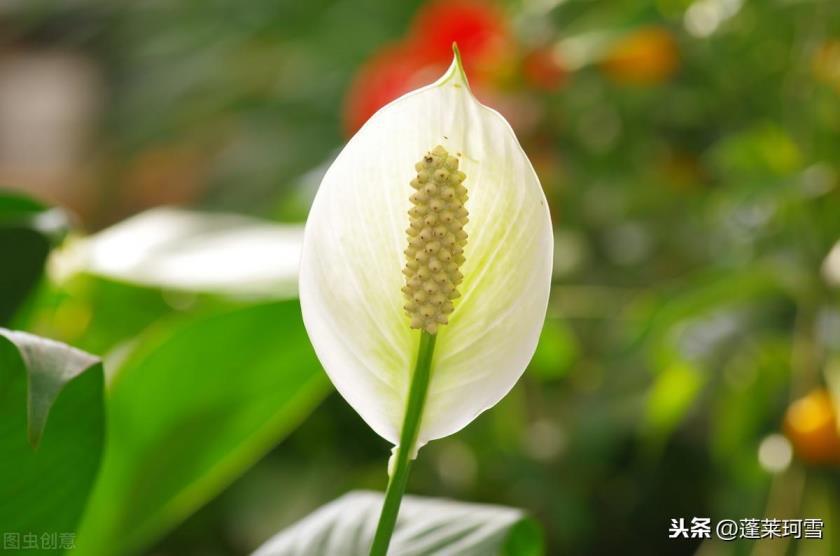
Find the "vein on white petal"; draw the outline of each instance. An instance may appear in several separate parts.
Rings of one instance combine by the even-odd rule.
[[[338,260],[342,262],[348,270],[343,273],[348,278],[354,288],[359,299],[369,300],[371,298],[360,284],[358,274],[354,272],[351,263],[351,259],[344,257],[339,257]],[[386,341],[393,342],[391,336],[383,326],[382,320],[371,312],[372,307],[370,303],[363,303],[362,306],[368,319],[374,326],[380,334],[381,338]],[[393,375],[378,369],[368,369],[373,375],[394,391],[396,386],[393,383]],[[370,251],[370,244],[366,242],[361,243]],[[354,195],[358,197],[358,190],[354,190]],[[392,343],[391,347],[398,349],[396,344]],[[345,242],[339,241],[339,245]],[[370,260],[371,256],[365,259]],[[374,259],[379,259],[376,257],[371,257]]]
[[[384,320],[372,313],[372,303],[363,303],[362,305],[369,319],[374,325],[379,333],[381,338],[389,343],[391,347],[398,349],[398,345],[395,341],[387,327],[384,326]],[[364,262],[371,262],[378,270],[377,274],[382,277],[381,267],[382,265],[381,258],[372,252],[372,242],[364,241],[360,243],[366,251],[368,256],[363,257]],[[358,274],[351,271],[346,274],[354,277],[353,283],[356,288],[359,298],[369,300],[374,299],[379,301],[378,297],[365,290],[358,282]],[[374,224],[378,229],[382,219],[372,218],[368,213],[363,216]],[[358,204],[359,190],[354,188],[354,195]],[[393,379],[393,374],[388,374],[389,378]],[[365,206],[363,202],[361,206]],[[344,258],[340,260],[348,260]]]
[[[360,356],[354,342],[344,342],[350,352],[370,373],[374,377],[387,387],[393,390],[394,386],[389,379],[390,377],[383,376],[378,371],[368,368],[364,358]],[[331,327],[336,330],[336,337],[343,338],[342,330],[337,326],[338,323],[333,319],[326,319]],[[356,295],[360,295],[362,291],[355,278],[350,281],[356,291]],[[328,264],[335,264],[334,260],[326,261],[319,253],[319,261],[321,265]],[[354,272],[347,272],[343,273],[347,276],[353,276]],[[366,315],[375,322],[377,321],[370,314]],[[335,229],[330,226],[330,232],[335,233]],[[364,308],[369,312],[366,303]],[[345,262],[344,265],[350,267]]]
[[[518,216],[523,206],[523,195],[517,193],[516,198],[518,203],[516,209],[510,211],[510,218],[500,240],[495,242],[492,253],[484,259],[484,264],[480,265],[477,275],[471,275],[468,282],[464,287],[464,294],[458,306],[462,309],[469,304],[476,291],[480,290],[480,286],[492,267],[492,263],[499,251],[505,248],[510,248],[510,243],[507,241],[514,229],[522,229],[517,226]],[[499,215],[497,208],[502,195],[496,195],[488,215]],[[506,171],[499,173],[503,176],[507,176],[507,169],[510,165],[510,157],[505,156]],[[480,234],[476,242],[476,247],[473,251],[480,250],[482,237]],[[453,323],[457,322],[458,318],[457,314],[453,314],[452,319]],[[467,256],[471,252],[467,251]]]
[[[459,429],[507,392],[519,376],[533,351],[547,296],[551,249],[550,223],[539,183],[509,126],[499,114],[477,102],[455,62],[441,79],[382,108],[354,137],[325,176],[320,196],[324,194],[316,215],[323,227],[317,230],[318,270],[319,287],[328,289],[318,301],[316,289],[301,286],[302,302],[313,294],[318,304],[317,327],[328,329],[327,338],[312,338],[320,357],[323,352],[331,365],[343,363],[328,371],[341,392],[378,433],[393,441],[399,435],[419,335],[409,330],[401,293],[408,201],[414,163],[438,142],[461,153],[470,199],[465,206],[470,213],[461,299],[457,301],[449,324],[441,329],[433,362],[431,384],[418,444]],[[519,267],[508,272],[498,265],[518,265],[533,265],[534,275]],[[524,346],[511,346],[508,336],[524,340]],[[334,261],[324,249],[341,249]]]
[[[468,188],[473,203],[467,205],[471,218],[466,256],[464,291],[448,326],[439,333],[439,352],[434,363],[433,378],[429,393],[429,410],[420,439],[426,440],[455,431],[501,398],[513,385],[533,352],[541,325],[548,294],[551,251],[550,221],[539,182],[507,123],[494,111],[475,102],[476,113],[470,114],[471,136],[480,138],[481,157],[467,175],[473,186]],[[505,359],[509,368],[499,368],[498,346],[486,345],[494,339],[505,338],[505,331],[523,322],[527,317],[527,329],[514,335],[522,337],[526,345],[513,348],[519,352]],[[533,274],[521,274],[522,268],[499,268],[517,262],[521,253],[522,265],[533,267]],[[434,415],[436,410],[453,409],[452,415]],[[523,315],[522,301],[532,315]]]

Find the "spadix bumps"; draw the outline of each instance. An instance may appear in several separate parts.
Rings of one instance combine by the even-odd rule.
[[[464,228],[469,218],[465,206],[468,196],[464,184],[465,174],[458,170],[459,162],[457,158],[450,155],[443,146],[438,145],[416,164],[417,176],[409,183],[415,191],[409,198],[413,206],[409,211],[410,224],[406,231],[408,238],[408,248],[404,251],[406,261],[403,273],[406,277],[406,284],[402,289],[406,299],[405,309],[411,319],[410,328],[421,329],[435,335],[440,325],[447,324],[449,315],[454,309],[453,300],[459,297],[458,286],[464,279],[459,269],[465,260],[463,252],[468,238]]]
[[[375,431],[396,445],[399,439],[421,338],[433,332],[435,341],[427,395],[415,447],[459,430],[508,393],[533,355],[546,312],[552,268],[553,237],[546,199],[532,167],[505,118],[475,99],[457,60],[436,83],[408,94],[381,109],[352,138],[326,172],[306,223],[299,284],[303,318],[315,351],[338,391]]]

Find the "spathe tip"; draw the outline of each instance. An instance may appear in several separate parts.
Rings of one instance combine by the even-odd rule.
[[[469,88],[469,82],[466,75],[464,68],[462,59],[460,51],[458,47],[457,42],[453,41],[452,43],[452,47],[454,58],[453,62],[459,73],[462,80],[465,85]]]

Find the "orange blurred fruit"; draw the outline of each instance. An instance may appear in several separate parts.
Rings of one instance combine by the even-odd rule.
[[[666,29],[659,27],[646,27],[638,30],[620,39],[612,45],[600,63],[602,69],[608,77],[621,84],[651,85],[664,81],[676,71],[679,64],[677,44],[672,34]]]
[[[659,156],[657,168],[660,176],[666,185],[676,191],[689,191],[699,189],[707,179],[706,171],[697,155],[686,151],[674,151],[670,150]]]
[[[796,455],[804,461],[814,464],[833,464],[840,463],[840,438],[835,408],[830,395],[824,388],[818,388],[792,403],[785,414],[784,423],[784,432],[793,445]]]
[[[812,63],[812,68],[816,78],[830,85],[840,92],[840,40],[835,39],[824,42],[815,52]]]

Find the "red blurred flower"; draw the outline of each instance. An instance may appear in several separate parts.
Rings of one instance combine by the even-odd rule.
[[[416,15],[409,33],[408,42],[414,44],[421,57],[430,63],[443,63],[448,65],[452,57],[452,43],[457,42],[466,71],[470,74],[483,76],[487,73],[493,73],[501,61],[510,57],[513,43],[512,37],[504,16],[494,4],[474,0],[446,1],[439,0],[425,4]]]
[[[528,83],[536,88],[548,91],[555,91],[564,85],[568,77],[568,71],[558,53],[550,47],[544,47],[530,52],[524,57],[522,69],[523,74]]]
[[[359,69],[345,98],[344,115],[344,124],[347,135],[352,135],[380,108],[392,100],[430,81],[430,78],[423,81],[425,64],[411,44],[396,44],[383,47]]]
[[[352,135],[381,107],[405,93],[431,82],[446,70],[452,58],[452,43],[457,42],[466,69],[474,85],[481,85],[504,70],[513,50],[513,40],[502,14],[491,4],[467,0],[451,2],[437,1],[424,5],[416,15],[406,39],[402,42],[384,47],[362,66],[353,81],[347,95],[344,110],[345,133]]]

